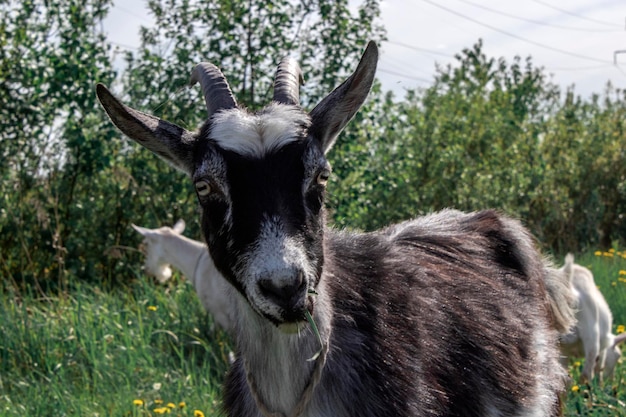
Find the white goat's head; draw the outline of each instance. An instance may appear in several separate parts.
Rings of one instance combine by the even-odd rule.
[[[338,136],[360,107],[368,94],[374,78],[378,54],[376,45],[370,42],[355,72],[307,114],[299,106],[299,84],[302,78],[298,64],[292,59],[282,59],[276,74],[273,102],[261,111],[252,113],[238,107],[225,78],[218,68],[211,64],[203,63],[194,68],[191,83],[200,82],[209,117],[197,134],[173,124],[122,105],[101,83],[97,87],[98,97],[114,124],[128,136],[188,174],[193,181],[202,211],[202,229],[212,257],[219,271],[247,300],[253,310],[285,331],[294,331],[305,322],[305,312],[314,309],[313,293],[320,279],[323,262],[324,195],[331,168],[325,156]]]
[[[614,372],[615,368],[617,364],[621,358],[621,350],[619,346],[622,342],[626,341],[626,333],[622,333],[614,337],[613,342],[606,350],[606,355],[604,364],[603,375],[605,379],[611,378]]]
[[[161,284],[171,278],[172,272],[170,265],[166,259],[164,248],[162,244],[162,236],[173,233],[176,234],[183,234],[185,227],[185,223],[181,218],[172,228],[166,227],[162,227],[158,229],[149,229],[132,224],[132,227],[144,237],[144,239],[140,247],[145,256],[144,267],[146,273],[155,277]]]

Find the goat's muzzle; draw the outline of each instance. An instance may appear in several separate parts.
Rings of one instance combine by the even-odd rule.
[[[284,331],[291,332],[289,329],[295,331],[307,322],[305,313],[307,309],[312,309],[312,300],[309,296],[308,291],[308,281],[302,271],[294,270],[287,272],[270,274],[260,277],[257,282],[258,293],[262,299],[256,301],[261,313]]]

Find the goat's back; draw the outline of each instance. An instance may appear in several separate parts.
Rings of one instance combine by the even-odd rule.
[[[321,383],[325,400],[334,405],[336,416],[360,415],[365,416],[545,416],[558,414],[558,393],[562,388],[565,373],[558,361],[557,338],[545,288],[546,270],[542,259],[533,247],[533,242],[519,223],[503,217],[492,211],[469,214],[448,210],[368,234],[335,233],[327,236],[327,259],[325,271],[334,299],[333,330],[327,367]]]

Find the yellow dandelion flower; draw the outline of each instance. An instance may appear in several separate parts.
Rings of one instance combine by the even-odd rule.
[[[602,252],[600,251],[595,251],[594,254],[596,256],[602,256]]]
[[[615,249],[612,248],[610,249],[609,250],[610,253],[615,253]]]
[[[626,326],[622,324],[619,324],[616,329],[616,333],[618,334],[626,332]]]
[[[613,257],[613,253],[609,252],[604,252],[601,254],[605,257]]]
[[[136,399],[132,401],[135,406],[142,406],[144,405],[144,401],[140,399]]]
[[[194,410],[194,417],[205,417],[204,413],[202,411],[198,410]]]
[[[573,387],[572,385],[571,391],[574,392],[579,392],[580,388],[578,385],[574,385]]]
[[[617,274],[622,275],[626,275],[626,270],[619,270],[619,273]]]
[[[166,407],[161,407],[153,409],[153,412],[156,414],[163,414],[170,413],[170,409]]]
[[[156,306],[151,305],[146,308],[150,311],[157,311],[158,307]]]
[[[577,368],[581,366],[581,362],[579,361],[575,361],[573,365]]]
[[[158,405],[163,404],[163,400],[161,399],[157,399],[153,401],[155,402],[154,403]]]
[[[166,406],[167,408],[172,409],[176,408],[176,405],[175,404],[170,402],[170,404],[169,402]]]
[[[183,401],[184,402],[179,402],[178,406],[180,407],[178,408],[184,408],[186,407],[186,403]]]

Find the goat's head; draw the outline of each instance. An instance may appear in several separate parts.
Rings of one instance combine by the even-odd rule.
[[[621,350],[619,346],[622,342],[626,341],[626,333],[621,333],[613,338],[613,343],[607,348],[605,361],[604,366],[603,375],[605,379],[612,377],[614,371],[617,364],[621,358]]]
[[[128,136],[188,174],[194,183],[198,199],[202,208],[202,229],[211,254],[218,269],[245,298],[256,312],[286,331],[296,330],[305,321],[305,310],[313,310],[314,300],[308,294],[314,291],[320,279],[323,261],[324,191],[331,169],[325,155],[334,143],[338,135],[360,107],[368,94],[374,78],[378,54],[376,45],[370,42],[355,72],[307,114],[299,106],[299,83],[302,78],[298,64],[290,58],[283,59],[276,73],[273,102],[258,113],[250,113],[238,107],[225,78],[216,66],[206,63],[199,64],[192,72],[191,82],[200,82],[209,117],[197,134],[173,124],[122,105],[101,83],[96,87],[99,100],[115,125]]]
[[[164,258],[163,236],[169,234],[182,234],[185,228],[185,223],[181,218],[172,228],[166,227],[162,227],[158,229],[149,229],[132,224],[133,228],[145,238],[140,247],[145,256],[144,267],[146,273],[153,276],[161,283],[165,282],[172,276],[172,271],[169,264]]]

